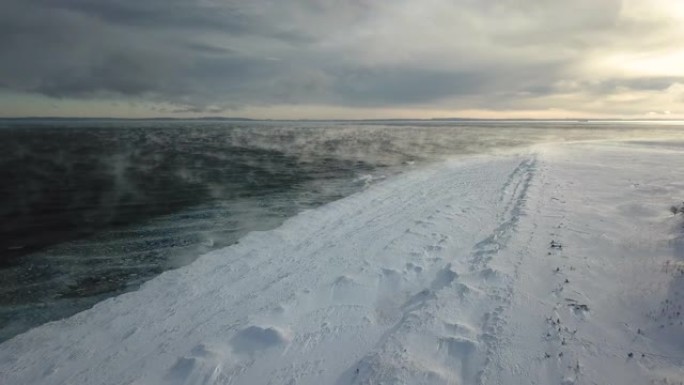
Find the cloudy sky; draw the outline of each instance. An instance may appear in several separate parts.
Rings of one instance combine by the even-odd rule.
[[[256,118],[429,118],[433,117],[534,118],[614,117],[629,118],[684,118],[684,0],[186,0],[3,0],[0,15],[0,116],[242,116]]]

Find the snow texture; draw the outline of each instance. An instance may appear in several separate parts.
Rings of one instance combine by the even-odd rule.
[[[276,230],[252,233],[233,246],[204,255],[191,265],[161,274],[137,291],[109,299],[70,318],[41,326],[0,345],[0,384],[566,384],[678,384],[684,381],[684,241],[681,215],[673,215],[668,208],[684,199],[684,149],[683,143],[602,142],[538,146],[520,153],[459,158],[378,183],[363,192],[294,217]]]

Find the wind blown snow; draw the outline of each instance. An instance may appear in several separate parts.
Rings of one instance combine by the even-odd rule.
[[[383,181],[365,191],[292,218],[277,230],[251,233],[235,245],[203,256],[191,265],[164,273],[137,291],[112,298],[70,318],[41,326],[0,345],[0,384],[584,384],[673,384],[684,380],[684,236],[681,217],[668,209],[684,199],[684,143],[597,142],[538,146],[516,153],[459,158]]]

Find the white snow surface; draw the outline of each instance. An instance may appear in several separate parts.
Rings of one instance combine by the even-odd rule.
[[[684,143],[596,142],[541,145],[515,153],[459,158],[383,181],[360,193],[294,217],[276,230],[252,233],[233,246],[203,256],[189,266],[166,272],[145,284],[140,290],[112,298],[72,317],[35,328],[0,345],[0,384],[334,384],[678,384],[684,380],[684,298],[684,215],[673,215],[668,208],[684,200]]]

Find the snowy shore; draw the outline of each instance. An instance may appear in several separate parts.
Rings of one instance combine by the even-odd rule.
[[[231,247],[204,255],[191,265],[165,273],[145,284],[140,290],[110,299],[70,318],[41,326],[0,345],[0,384],[565,384],[677,384],[684,380],[684,218],[668,210],[684,198],[684,144],[648,142],[598,142],[538,146],[513,154],[465,157],[392,178],[357,194],[294,217],[274,231],[252,233]]]

